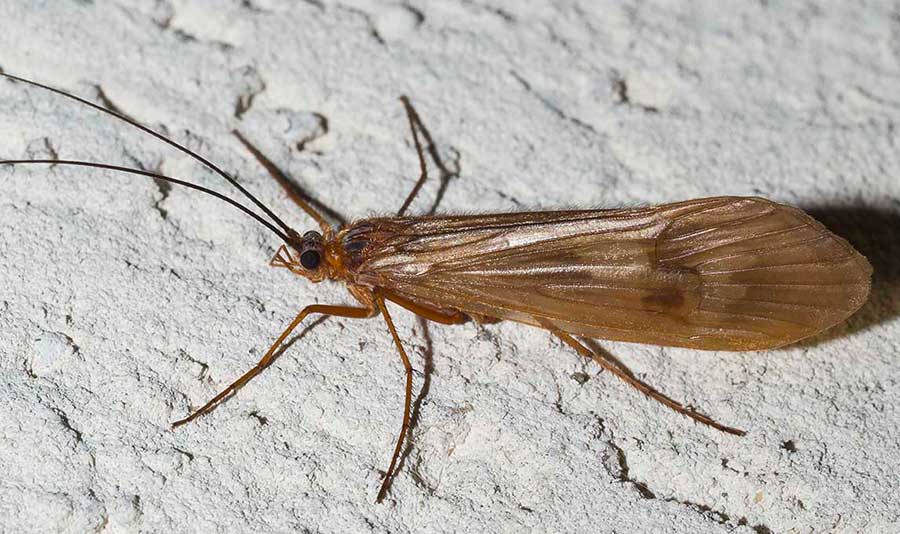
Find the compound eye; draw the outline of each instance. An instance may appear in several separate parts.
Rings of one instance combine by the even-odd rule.
[[[317,269],[321,263],[321,256],[319,252],[315,250],[305,250],[300,256],[300,263],[304,268],[308,270],[313,271]]]

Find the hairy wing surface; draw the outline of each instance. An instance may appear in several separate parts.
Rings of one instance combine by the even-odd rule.
[[[813,335],[844,320],[863,304],[868,294],[871,266],[848,243],[799,210],[758,198],[716,197],[638,209],[549,212],[449,217],[374,219],[348,235],[365,236],[372,245],[356,270],[361,282],[385,288],[405,298],[431,306],[540,326],[549,321],[566,332],[597,338],[716,350],[754,350],[782,345]]]

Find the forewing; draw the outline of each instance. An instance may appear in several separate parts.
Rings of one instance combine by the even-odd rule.
[[[348,233],[366,242],[366,256],[355,268],[358,281],[435,308],[458,310],[471,315],[499,318],[541,326],[550,323],[567,332],[599,338],[707,349],[750,350],[774,347],[808,337],[842,321],[862,305],[869,291],[870,265],[850,245],[799,210],[756,198],[717,197],[641,209],[550,212],[453,217],[374,219]]]

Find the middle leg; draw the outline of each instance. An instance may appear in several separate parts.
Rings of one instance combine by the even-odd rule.
[[[390,485],[406,434],[409,428],[412,398],[412,389],[413,369],[385,304],[383,296],[377,294],[374,301],[382,314],[397,348],[404,366],[406,379],[404,409],[401,427],[390,463],[383,480],[376,499],[376,503],[382,502]]]

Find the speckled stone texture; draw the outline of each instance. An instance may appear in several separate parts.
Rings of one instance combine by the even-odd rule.
[[[230,132],[240,130],[303,189],[348,219],[396,211],[418,173],[399,94],[409,94],[458,177],[428,183],[411,211],[467,212],[648,204],[709,195],[758,195],[803,207],[859,247],[876,268],[871,300],[851,321],[801,345],[759,353],[715,353],[599,341],[647,382],[724,422],[750,431],[743,439],[705,428],[644,398],[538,329],[513,324],[426,326],[399,308],[394,317],[416,368],[415,429],[387,502],[373,503],[400,424],[403,370],[383,322],[328,319],[305,331],[271,368],[208,417],[173,432],[169,427],[250,367],[303,304],[351,302],[342,286],[310,283],[266,265],[279,242],[260,225],[213,198],[146,180],[66,167],[0,169],[0,532],[385,532],[900,532],[900,321],[900,5],[895,2],[729,2],[508,0],[376,1],[7,0],[0,3],[0,69],[64,88],[144,122],[219,163],[299,230],[314,226]],[[0,80],[0,158],[79,158],[157,170],[227,192],[229,187],[193,160],[115,120],[42,91]]]

